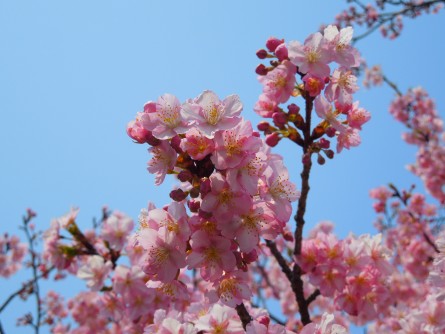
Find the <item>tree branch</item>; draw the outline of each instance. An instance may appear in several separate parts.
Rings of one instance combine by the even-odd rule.
[[[252,320],[252,318],[248,312],[244,304],[245,303],[242,303],[236,306],[236,310],[241,321],[244,329],[245,331],[247,326]]]

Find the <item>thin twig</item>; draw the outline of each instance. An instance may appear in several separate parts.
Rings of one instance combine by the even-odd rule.
[[[308,305],[312,303],[321,293],[319,289],[316,289],[307,299],[307,301],[306,299]]]
[[[2,313],[2,312],[14,298],[21,294],[36,282],[34,281],[37,280],[46,276],[52,271],[56,268],[55,267],[51,267],[46,271],[30,281],[24,284],[22,288],[19,289],[10,295],[0,307],[0,313]]]

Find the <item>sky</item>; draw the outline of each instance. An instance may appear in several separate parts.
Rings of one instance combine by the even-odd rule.
[[[318,0],[306,1],[284,0],[274,4],[263,1],[204,1],[112,1],[0,0],[0,233],[21,234],[17,227],[27,207],[39,213],[35,224],[44,231],[53,218],[63,215],[72,207],[80,207],[79,225],[90,228],[93,217],[99,217],[103,205],[123,212],[136,219],[139,212],[150,201],[161,207],[169,202],[168,194],[173,183],[168,179],[162,187],[154,187],[154,178],[145,170],[149,157],[146,146],[134,144],[125,131],[126,125],[148,100],[155,100],[164,93],[175,94],[181,101],[198,96],[205,89],[214,90],[221,98],[237,93],[244,105],[243,116],[256,124],[261,120],[252,109],[262,89],[253,70],[259,62],[255,55],[269,36],[302,41],[319,28],[320,24],[332,22],[334,15],[347,6],[346,1]],[[324,165],[313,168],[307,215],[308,228],[323,220],[334,221],[338,235],[374,233],[372,203],[368,195],[370,189],[391,182],[405,189],[414,183],[423,191],[421,184],[404,167],[415,160],[415,149],[404,144],[400,138],[403,128],[393,120],[387,110],[394,93],[385,87],[370,90],[362,89],[356,96],[362,106],[371,112],[373,118],[364,128],[360,147],[345,151]],[[445,99],[440,82],[445,72],[443,38],[445,30],[445,13],[405,21],[405,27],[401,37],[394,41],[383,39],[377,32],[356,45],[369,65],[380,64],[385,72],[403,90],[420,85],[427,89],[436,102],[439,111],[444,109]],[[294,181],[298,184],[300,153],[293,144],[281,143],[275,152],[282,154]],[[23,313],[24,305],[17,301],[1,319],[7,333],[23,333],[13,329],[15,318]],[[4,300],[26,275],[0,282],[0,303]],[[83,288],[83,282],[70,281],[70,288],[62,287],[65,296],[72,296],[76,288]]]

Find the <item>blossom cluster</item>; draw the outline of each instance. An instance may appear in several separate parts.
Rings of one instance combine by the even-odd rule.
[[[259,123],[258,128],[267,135],[266,141],[270,146],[274,146],[283,138],[288,138],[304,148],[308,141],[306,130],[310,125],[310,114],[313,104],[317,115],[322,121],[313,129],[310,137],[311,143],[307,149],[308,153],[318,153],[318,162],[323,164],[324,160],[319,153],[323,152],[328,158],[332,158],[334,153],[330,148],[330,140],[323,136],[330,138],[337,137],[337,154],[344,148],[360,145],[360,137],[359,133],[362,127],[370,118],[369,112],[359,106],[359,102],[353,100],[353,94],[358,90],[357,79],[355,75],[355,70],[360,64],[360,56],[358,52],[351,44],[353,31],[350,27],[339,30],[334,26],[327,26],[323,34],[319,32],[310,35],[303,44],[297,41],[292,41],[287,44],[282,40],[271,37],[266,44],[266,49],[258,50],[257,55],[260,59],[273,58],[269,67],[261,64],[257,67],[258,78],[263,87],[263,91],[254,109],[260,116],[273,119],[274,127],[266,122]],[[293,102],[283,108],[279,105],[285,103],[292,97],[303,96],[306,113],[300,113],[301,108]],[[338,65],[330,67],[330,63]]]
[[[338,240],[328,228],[317,228],[317,232],[303,241],[302,253],[297,260],[301,267],[306,273],[311,284],[319,289],[322,296],[332,298],[336,309],[344,311],[352,316],[352,321],[361,324],[374,320],[388,305],[391,299],[386,279],[393,269],[390,261],[390,251],[383,245],[381,234],[375,236],[365,235],[358,237],[350,235],[343,240]]]
[[[260,238],[273,239],[282,232],[292,212],[291,203],[298,198],[299,193],[291,182],[281,157],[272,153],[252,128],[251,124],[240,117],[242,106],[237,96],[232,95],[221,101],[213,91],[205,91],[197,97],[181,104],[177,98],[169,94],[162,95],[156,102],[146,102],[144,109],[128,127],[128,133],[135,141],[149,143],[152,156],[147,169],[156,176],[156,184],[160,184],[167,174],[175,174],[182,184],[169,195],[175,201],[161,209],[155,208],[143,209],[139,218],[140,228],[135,237],[135,247],[142,247],[144,253],[139,264],[151,280],[163,284],[180,284],[178,277],[180,270],[186,267],[199,272],[200,277],[209,283],[208,296],[233,308],[252,295],[247,283],[246,266],[258,257]]]
[[[27,244],[20,242],[20,239],[15,235],[9,236],[8,234],[0,235],[0,277],[9,277],[17,272],[21,267],[21,263],[28,250]]]
[[[364,4],[354,0],[352,5],[347,9],[338,14],[335,19],[335,25],[342,27],[352,26],[355,25],[364,27],[368,30],[363,34],[363,37],[367,35],[374,30],[379,29],[383,37],[393,39],[399,37],[404,27],[403,21],[403,17],[415,18],[423,14],[437,13],[444,7],[442,2],[434,1],[421,1],[413,0],[403,1],[381,0],[376,0],[372,3]]]
[[[418,87],[409,90],[406,95],[398,95],[391,104],[390,108],[390,112],[397,120],[405,125],[409,131],[403,134],[403,138],[407,143],[417,145],[419,148],[417,155],[416,163],[408,167],[412,172],[421,178],[430,194],[443,203],[445,202],[445,149],[443,143],[445,139],[445,133],[443,127],[443,121],[440,117],[434,102],[423,88]]]

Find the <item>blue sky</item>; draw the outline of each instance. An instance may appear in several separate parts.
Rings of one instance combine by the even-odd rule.
[[[205,89],[211,89],[221,97],[236,93],[244,103],[244,116],[255,124],[260,120],[251,110],[262,89],[253,71],[258,63],[255,54],[269,36],[302,41],[322,23],[328,23],[347,4],[342,1],[321,0],[305,1],[285,0],[274,5],[264,1],[104,1],[49,1],[0,0],[0,148],[2,153],[0,180],[0,232],[18,233],[17,226],[26,208],[30,207],[38,212],[37,224],[42,230],[48,226],[51,219],[67,212],[71,206],[80,207],[79,224],[88,228],[93,217],[99,217],[102,204],[122,211],[135,218],[149,200],[160,206],[167,203],[171,182],[167,180],[165,186],[155,187],[153,178],[146,170],[146,162],[150,159],[145,146],[135,144],[126,136],[125,127],[145,102],[167,92],[174,94],[181,100],[197,96]],[[351,231],[357,234],[374,232],[372,225],[374,218],[368,193],[371,188],[391,182],[404,188],[418,181],[403,167],[414,160],[415,151],[400,140],[401,128],[386,111],[394,93],[379,87],[370,91],[362,90],[357,96],[361,104],[372,113],[372,119],[363,132],[361,146],[341,154],[324,166],[316,166],[312,176],[307,219],[309,227],[321,220],[333,220],[341,237]],[[414,21],[406,20],[403,36],[395,41],[383,40],[378,33],[356,44],[369,64],[381,64],[388,76],[398,83],[402,90],[419,85],[425,87],[435,99],[439,110],[444,110],[445,99],[440,82],[445,73],[443,39],[445,21],[443,12],[437,15],[422,16]],[[283,145],[278,152],[284,155],[294,181],[298,181],[300,154],[293,145]],[[18,301],[2,321],[8,332],[20,333],[12,329],[13,319],[24,311]],[[18,285],[17,281],[1,281],[0,302],[5,299],[9,290]]]

